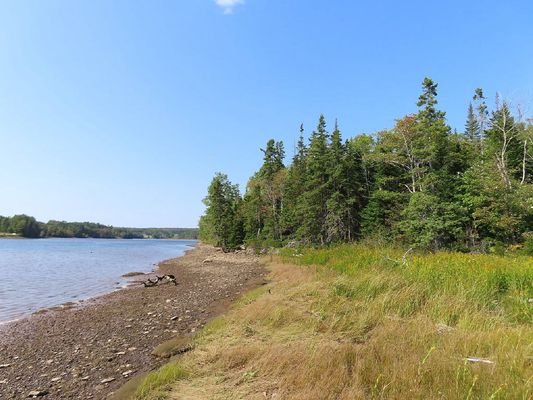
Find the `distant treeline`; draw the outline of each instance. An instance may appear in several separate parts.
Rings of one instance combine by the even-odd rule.
[[[507,248],[529,248],[533,253],[533,120],[525,118],[520,111],[514,112],[508,103],[497,98],[493,109],[489,110],[482,89],[477,89],[466,112],[467,117],[464,132],[454,132],[446,122],[445,113],[437,108],[437,84],[427,77],[423,82],[417,112],[398,119],[392,129],[369,135],[363,133],[344,141],[337,121],[329,132],[324,117],[320,116],[317,127],[306,140],[303,126],[292,163],[286,164],[283,143],[271,139],[263,150],[263,165],[250,179],[243,197],[225,174],[218,173],[211,183],[205,200],[206,212],[200,221],[200,238],[230,250],[244,243],[282,245],[292,241],[308,245],[323,245],[360,240],[369,240],[377,243],[388,242],[430,250],[447,249],[466,251],[503,251]]]
[[[74,222],[56,221],[52,220],[46,223],[39,222],[33,217],[25,215],[16,215],[12,217],[4,217],[0,216],[0,236],[15,235],[31,238],[48,237],[73,238],[110,238],[141,239],[145,238],[164,239],[197,239],[198,235],[198,229],[194,228],[129,228],[109,226],[97,223],[83,222]]]

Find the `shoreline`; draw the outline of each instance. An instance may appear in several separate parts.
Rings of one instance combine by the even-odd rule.
[[[79,297],[79,294],[71,298],[66,298],[62,301],[57,303],[53,303],[28,310],[24,310],[15,315],[7,316],[7,320],[0,320],[0,330],[7,324],[29,318],[35,315],[48,313],[54,311],[63,311],[70,308],[83,307],[85,303],[97,298],[126,289],[139,284],[137,280],[140,276],[149,277],[158,273],[159,265],[166,262],[185,256],[189,251],[199,245],[200,241],[193,239],[127,239],[128,241],[133,240],[143,241],[152,240],[195,242],[194,244],[186,244],[183,246],[182,253],[170,258],[164,258],[146,267],[136,271],[131,271],[109,278],[109,286],[102,288],[94,293],[85,296],[88,297]],[[91,240],[127,240],[125,239],[87,238],[36,238],[14,237],[7,239],[36,240],[83,240],[87,239]],[[5,239],[0,236],[0,240]],[[127,275],[135,273],[135,275]]]
[[[180,336],[191,336],[208,321],[227,309],[230,303],[246,291],[265,282],[265,271],[257,257],[243,254],[225,254],[210,246],[199,243],[186,251],[182,256],[160,262],[154,273],[174,274],[178,281],[178,286],[163,284],[149,288],[131,286],[83,301],[74,307],[44,312],[0,325],[0,386],[0,399],[25,398],[32,391],[45,391],[49,393],[48,398],[59,399],[85,398],[92,399],[103,399],[130,379],[140,375],[162,364],[164,360],[152,355],[153,349],[161,343]]]

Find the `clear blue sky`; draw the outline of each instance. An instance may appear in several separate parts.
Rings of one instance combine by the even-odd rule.
[[[497,90],[515,104],[521,103],[531,116],[533,105],[533,1],[377,1],[373,2],[293,0],[170,0],[13,0],[0,2],[0,215],[27,213],[41,220],[97,221],[118,226],[195,226],[203,209],[201,201],[214,172],[222,171],[243,188],[248,177],[261,165],[260,147],[271,137],[284,140],[290,157],[302,121],[309,133],[322,112],[331,125],[337,117],[345,137],[392,127],[394,119],[415,111],[422,78],[429,76],[439,83],[439,102],[453,128],[463,129],[467,105],[475,87],[482,87],[492,99]]]

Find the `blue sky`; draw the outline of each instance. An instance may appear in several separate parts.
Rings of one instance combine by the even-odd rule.
[[[41,220],[97,221],[118,226],[195,226],[203,209],[201,201],[214,172],[222,171],[243,188],[247,179],[261,164],[260,148],[271,137],[284,140],[289,157],[302,122],[310,133],[322,112],[331,125],[337,117],[345,137],[391,128],[395,119],[415,111],[422,78],[429,76],[439,83],[440,107],[446,111],[450,125],[462,131],[468,103],[475,87],[482,87],[492,100],[496,92],[533,114],[533,3],[529,1],[378,1],[374,2],[275,0],[90,0],[0,0],[0,215],[27,213]]]

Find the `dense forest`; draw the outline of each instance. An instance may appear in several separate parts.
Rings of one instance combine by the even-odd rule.
[[[138,239],[148,238],[161,239],[196,239],[198,235],[198,229],[194,228],[132,228],[114,227],[96,223],[84,222],[74,222],[56,221],[52,220],[46,223],[39,222],[33,217],[25,215],[16,215],[12,217],[4,217],[0,216],[0,236],[13,235],[32,238],[47,237],[78,238],[115,238]]]
[[[242,244],[266,246],[291,244],[318,245],[365,240],[390,243],[429,250],[449,249],[462,251],[497,252],[513,249],[533,252],[533,120],[525,120],[520,110],[514,111],[508,102],[497,99],[491,111],[482,89],[476,89],[466,113],[467,117],[463,133],[454,132],[446,121],[445,113],[437,108],[437,83],[425,77],[417,104],[417,112],[397,119],[393,128],[370,135],[361,134],[344,141],[337,120],[329,132],[324,116],[320,116],[316,129],[306,138],[303,125],[300,129],[300,138],[291,163],[286,165],[284,144],[271,139],[262,151],[264,164],[249,180],[243,196],[225,174],[217,173],[210,184],[205,200],[206,210],[200,221],[200,238],[229,250],[236,248]]]

